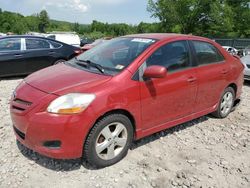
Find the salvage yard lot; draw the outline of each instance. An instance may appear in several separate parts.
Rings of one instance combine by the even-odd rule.
[[[14,78],[10,79],[0,80],[0,160],[0,187],[87,187],[163,187],[246,187],[250,187],[250,83],[245,84],[243,90],[242,101],[239,107],[225,119],[217,119],[210,116],[204,116],[200,118],[145,138],[134,143],[126,158],[117,164],[110,167],[98,170],[89,169],[87,165],[78,160],[55,160],[44,157],[25,148],[21,145],[16,143],[9,114],[9,110],[8,101],[14,89],[22,79],[20,78]]]

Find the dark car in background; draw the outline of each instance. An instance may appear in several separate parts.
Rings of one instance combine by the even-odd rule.
[[[87,44],[93,43],[94,41],[94,40],[87,38],[81,38],[80,43],[81,48],[82,47]]]
[[[104,37],[106,38],[97,39],[93,42],[88,44],[86,44],[81,48],[83,51],[84,52],[94,47],[99,45],[112,39],[111,37]]]
[[[13,76],[22,75],[26,75],[46,67],[62,62],[66,61],[80,54],[81,53],[81,49],[52,39],[34,36],[7,36],[0,38],[0,77]]]

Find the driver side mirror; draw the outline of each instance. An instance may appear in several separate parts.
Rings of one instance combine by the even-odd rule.
[[[146,78],[162,78],[166,77],[167,73],[167,69],[165,67],[156,65],[151,66],[147,67],[145,71],[144,72],[143,77]]]

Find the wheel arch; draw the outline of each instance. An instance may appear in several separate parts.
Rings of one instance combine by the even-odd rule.
[[[83,146],[85,145],[86,139],[89,134],[93,128],[96,123],[106,116],[110,115],[111,114],[122,114],[128,117],[131,122],[133,130],[134,135],[134,139],[136,135],[136,122],[134,117],[128,110],[122,109],[112,109],[114,110],[110,110],[104,113],[97,118],[91,126],[87,133],[85,138],[84,139],[84,143],[83,141],[84,145]]]
[[[134,117],[128,110],[122,109],[114,109],[109,111],[108,111],[104,113],[104,114],[97,118],[97,119],[92,126],[93,127],[99,120],[108,115],[113,114],[122,114],[128,117],[131,122],[131,123],[133,127],[134,134],[135,134],[136,128],[136,122]]]
[[[236,84],[234,83],[230,83],[227,87],[227,88],[230,87],[234,89],[235,93],[236,96],[237,94],[237,89],[238,89]]]
[[[126,156],[127,152],[131,145],[134,139],[134,133],[135,122],[134,118],[130,112],[126,110],[122,109],[114,109],[109,111],[108,111],[103,114],[99,117],[94,122],[92,126],[89,130],[83,143],[82,152],[82,159],[88,163],[89,164],[94,166],[94,168],[104,167],[109,166],[119,161]],[[123,149],[118,155],[112,158],[105,161],[99,161],[103,159],[98,158],[98,154],[94,150],[93,148],[96,147],[95,142],[97,141],[93,140],[99,137],[95,137],[95,133],[99,133],[101,132],[95,132],[99,130],[99,131],[103,129],[102,125],[103,126],[107,126],[101,122],[103,117],[104,118],[108,116],[112,117],[112,115],[118,115],[118,117],[121,117],[121,115],[126,116],[130,121],[132,125],[132,128],[130,125],[130,133],[128,136],[129,139],[127,139]],[[123,118],[124,121],[128,123],[128,120]],[[97,123],[101,123],[101,128],[99,124]],[[116,160],[114,161],[112,163],[112,160]]]

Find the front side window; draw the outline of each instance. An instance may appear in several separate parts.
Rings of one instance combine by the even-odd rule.
[[[0,51],[12,51],[21,50],[21,39],[19,38],[6,38],[8,39],[4,39],[0,40]]]
[[[161,47],[152,54],[146,61],[147,66],[158,65],[166,67],[168,70],[168,72],[172,72],[190,67],[191,66],[190,61],[189,54],[189,50],[187,41],[179,41],[175,42],[169,43]]]
[[[109,74],[114,75],[120,72],[128,66],[142,53],[150,46],[157,41],[154,39],[139,38],[127,37],[122,37],[120,38],[116,38],[109,41],[102,43],[78,56],[77,59],[73,59],[67,63],[71,64],[69,65],[79,66],[79,61],[84,62],[91,62],[92,65],[95,64],[95,68],[90,66],[91,69],[96,69],[96,66],[101,67],[105,73]]]
[[[206,42],[198,41],[193,41],[193,43],[197,59],[199,65],[203,65],[215,63],[220,62],[224,60],[224,58],[220,53],[216,47],[215,47],[211,44]]]
[[[39,39],[26,39],[26,48],[27,50],[40,49],[49,49],[50,47],[50,45],[47,41]]]

